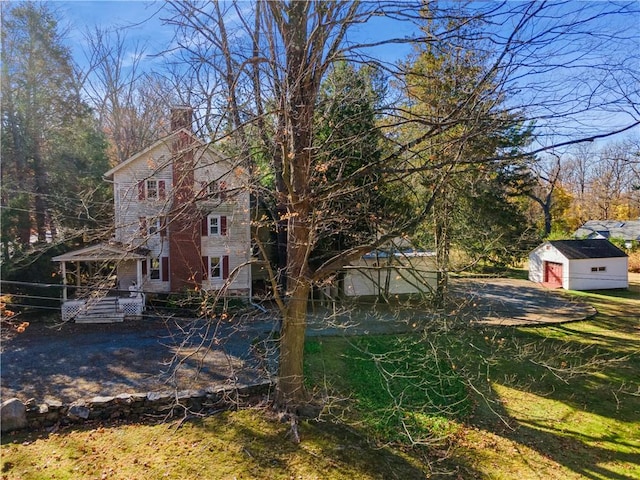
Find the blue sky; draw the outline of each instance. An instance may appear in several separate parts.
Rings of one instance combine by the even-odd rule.
[[[148,54],[156,54],[165,49],[170,42],[174,31],[171,26],[163,25],[158,10],[162,3],[147,1],[114,1],[110,0],[90,1],[53,1],[61,16],[63,25],[69,28],[69,39],[75,60],[82,65],[82,50],[85,44],[84,36],[87,29],[91,30],[97,27],[104,29],[121,29],[132,44],[138,42],[148,46]]]
[[[173,26],[163,25],[162,19],[168,14],[161,11],[163,2],[147,0],[97,0],[91,1],[77,0],[57,1],[53,2],[62,16],[63,25],[69,27],[69,36],[74,57],[81,64],[85,30],[97,27],[104,29],[122,29],[131,43],[139,42],[148,46],[148,54],[152,55],[162,52],[170,44],[173,37]],[[382,18],[374,18],[364,27],[359,27],[356,32],[359,39],[365,41],[379,41],[382,35],[399,35],[389,25],[392,21]],[[396,45],[388,47],[379,47],[375,55],[386,61],[392,61],[405,57],[412,49],[405,45]],[[405,35],[410,35],[412,31],[407,31]]]
[[[85,1],[68,0],[51,2],[55,4],[64,24],[69,27],[69,40],[75,60],[83,67],[83,58],[84,32],[97,26],[103,28],[121,28],[132,44],[138,42],[146,46],[149,67],[161,59],[152,56],[162,52],[170,45],[173,36],[173,26],[163,25],[161,18],[168,15],[164,12],[159,12],[163,3],[146,0],[132,1],[115,1],[111,0]],[[406,32],[396,30],[399,24],[383,18],[375,18],[370,24],[360,27],[356,34],[360,40],[378,40],[385,35],[408,36],[412,34],[411,29]],[[609,17],[601,23],[601,30],[623,26],[629,35],[636,38],[636,48],[631,47],[629,54],[637,55],[640,48],[640,17],[628,16],[624,18]],[[380,60],[389,61],[404,59],[411,51],[411,47],[396,44],[377,49],[375,54]],[[617,113],[608,115],[601,111],[598,118],[584,118],[587,123],[602,121],[607,115],[606,122],[610,123],[622,118]],[[585,1],[581,4],[589,8],[597,8],[601,5],[606,6],[605,2]],[[581,2],[568,2],[564,7],[573,11]],[[629,55],[626,52],[611,52],[612,57]],[[640,2],[625,2],[640,8]],[[514,1],[510,6],[517,6],[519,2]],[[556,70],[553,75],[558,75],[562,70]],[[574,71],[568,71],[567,75],[571,76]],[[623,119],[623,123],[629,121],[628,117]],[[562,126],[558,126],[558,132],[562,131]],[[485,4],[479,1],[478,5]],[[615,24],[622,21],[621,25]]]

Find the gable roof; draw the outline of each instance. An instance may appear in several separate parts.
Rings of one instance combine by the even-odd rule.
[[[554,247],[568,259],[608,258],[627,257],[626,253],[605,239],[587,239],[583,240],[564,240],[548,241]]]
[[[579,238],[620,238],[626,240],[633,240],[640,241],[640,220],[589,220],[574,233],[574,237]]]
[[[149,146],[125,160],[103,174],[103,177],[107,178],[111,178],[117,171],[130,165],[134,162],[159,146],[165,144],[173,137],[181,133],[189,136],[193,141],[193,143],[203,147],[204,142],[195,135],[189,130],[185,128],[182,128],[171,133],[161,138]]]

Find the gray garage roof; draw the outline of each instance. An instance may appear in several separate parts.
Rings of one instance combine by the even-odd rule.
[[[626,253],[607,240],[601,239],[587,239],[583,240],[558,240],[548,242],[564,255],[568,259],[611,258],[622,257],[627,257]]]

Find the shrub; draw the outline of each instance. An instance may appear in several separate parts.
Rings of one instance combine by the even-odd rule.
[[[629,253],[629,271],[632,272],[636,273],[640,273],[640,250],[636,250],[636,251]]]

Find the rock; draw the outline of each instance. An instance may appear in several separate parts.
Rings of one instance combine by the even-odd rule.
[[[174,393],[170,391],[162,391],[158,392],[147,392],[147,400],[154,403],[158,402],[171,402],[175,397]]]
[[[67,416],[72,419],[89,419],[90,409],[83,405],[73,404],[69,408],[68,413],[67,411]]]
[[[4,432],[21,429],[27,427],[26,410],[25,406],[21,401],[16,398],[12,398],[2,402],[0,409],[0,430]]]
[[[111,396],[98,396],[94,397],[89,400],[89,404],[95,407],[103,407],[114,402],[115,401],[115,397]]]
[[[63,408],[64,406],[62,402],[58,400],[52,399],[45,399],[45,402],[50,410],[59,410]]]

